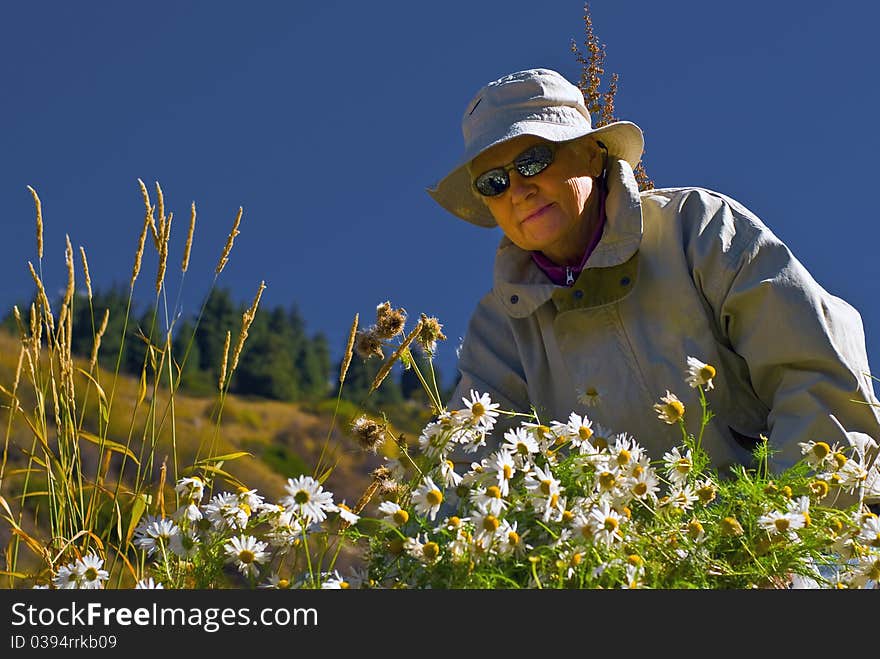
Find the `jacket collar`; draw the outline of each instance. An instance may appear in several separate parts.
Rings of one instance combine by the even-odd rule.
[[[581,278],[589,277],[588,269],[619,266],[630,261],[641,243],[643,226],[639,190],[632,168],[627,162],[611,156],[607,174],[606,221],[602,237],[586,262]],[[551,297],[558,287],[553,284],[534,262],[529,252],[521,249],[504,236],[497,249],[494,268],[494,292],[509,315],[516,318],[527,317]]]

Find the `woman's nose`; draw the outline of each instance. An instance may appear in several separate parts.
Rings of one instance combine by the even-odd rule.
[[[509,173],[511,201],[515,202],[519,200],[527,198],[533,194],[536,190],[535,182],[529,177],[524,177],[514,170]]]

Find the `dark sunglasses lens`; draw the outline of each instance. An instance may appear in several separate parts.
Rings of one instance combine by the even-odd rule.
[[[527,177],[533,176],[541,172],[553,162],[553,152],[551,148],[545,145],[538,145],[526,151],[516,159],[515,164],[517,170],[522,176]]]
[[[480,175],[475,181],[475,187],[483,196],[497,196],[506,190],[509,185],[509,179],[505,169],[500,169],[491,170]]]

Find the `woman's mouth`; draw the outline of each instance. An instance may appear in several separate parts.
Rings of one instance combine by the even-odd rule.
[[[534,211],[522,219],[522,223],[526,223],[539,218],[543,216],[553,205],[553,203],[549,203]]]

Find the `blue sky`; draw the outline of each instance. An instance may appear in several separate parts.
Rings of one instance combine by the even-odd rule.
[[[338,358],[355,312],[367,320],[381,301],[440,318],[449,339],[439,347],[438,365],[451,378],[457,344],[477,299],[490,287],[492,257],[500,234],[459,221],[435,205],[424,190],[447,172],[461,151],[460,116],[476,89],[505,73],[538,66],[555,68],[576,82],[581,72],[570,45],[583,45],[582,1],[321,2],[54,2],[38,0],[4,4],[0,12],[0,221],[3,231],[0,302],[4,311],[30,298],[33,287],[26,262],[37,262],[34,207],[27,185],[35,187],[42,201],[44,225],[43,274],[50,293],[65,287],[65,233],[87,252],[93,287],[128,282],[143,213],[138,177],[153,190],[158,180],[174,220],[168,281],[170,306],[180,289],[183,315],[195,314],[209,286],[237,209],[244,208],[239,237],[218,283],[246,303],[265,279],[262,304],[270,307],[297,304],[310,331],[324,331]],[[875,32],[880,16],[876,3],[648,1],[590,2],[596,35],[606,46],[606,77],[618,73],[617,116],[640,124],[647,140],[644,162],[656,186],[702,185],[731,195],[756,212],[789,246],[825,288],[851,302],[862,312],[872,367],[880,369],[880,269],[877,214],[873,199],[878,138],[870,123],[880,110]],[[181,287],[179,263],[192,201],[198,212],[191,264]],[[146,306],[154,301],[155,259],[148,255],[134,294]]]

